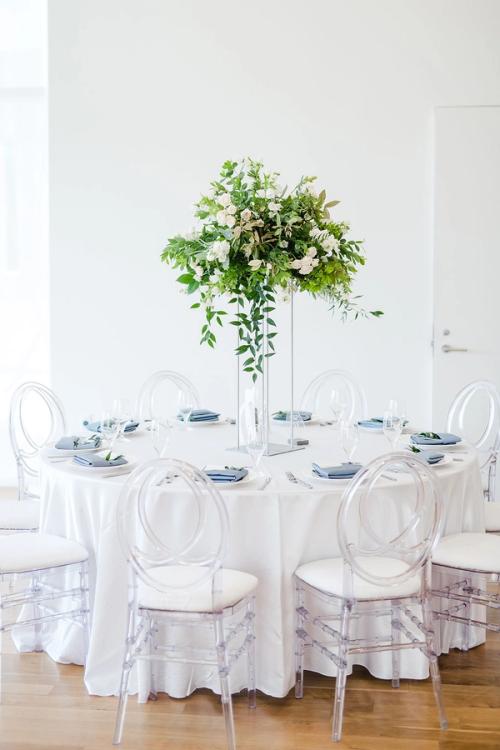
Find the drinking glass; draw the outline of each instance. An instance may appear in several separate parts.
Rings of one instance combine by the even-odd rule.
[[[132,420],[132,410],[130,400],[125,398],[117,398],[113,400],[112,409],[112,418],[118,423],[117,438],[123,437],[125,433],[125,428]]]
[[[396,450],[397,445],[402,433],[405,420],[404,417],[391,411],[385,411],[383,419],[383,432],[390,445],[393,450]]]
[[[335,427],[339,424],[342,419],[345,412],[346,406],[342,399],[340,391],[333,389],[330,394],[329,404],[332,417],[332,423]]]
[[[169,443],[171,434],[171,424],[166,420],[160,420],[154,419],[150,421],[148,429],[151,439],[153,449],[159,458],[164,456],[165,450]]]
[[[178,394],[177,404],[178,408],[178,414],[181,415],[183,420],[185,429],[187,430],[190,418],[194,407],[193,404],[191,394],[181,389]]]
[[[113,415],[112,411],[105,411],[101,413],[100,424],[100,432],[104,439],[108,442],[111,451],[121,429],[120,422]]]
[[[359,443],[359,427],[357,423],[342,421],[340,426],[342,447],[349,463],[352,463],[356,451]]]

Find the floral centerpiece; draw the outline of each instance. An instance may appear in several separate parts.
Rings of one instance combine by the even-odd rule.
[[[358,268],[365,263],[361,242],[348,238],[349,225],[331,218],[330,212],[340,201],[328,201],[324,190],[317,191],[314,177],[303,177],[292,190],[278,184],[279,174],[265,171],[262,163],[246,158],[242,162],[226,161],[207,195],[203,195],[197,204],[195,214],[200,224],[191,233],[170,238],[161,259],[184,271],[178,278],[188,295],[199,293],[199,299],[190,306],[204,309],[205,321],[201,330],[201,342],[213,347],[217,341],[213,326],[222,324],[228,311],[221,309],[219,298],[226,297],[234,311],[230,323],[238,329],[237,355],[246,355],[242,368],[250,374],[254,382],[263,370],[264,357],[272,356],[275,351],[274,339],[277,334],[272,314],[279,296],[286,297],[292,291],[303,291],[324,299],[344,316],[381,315],[381,311],[365,312],[351,295],[353,278]],[[263,320],[267,323],[266,343],[268,350],[263,352]]]

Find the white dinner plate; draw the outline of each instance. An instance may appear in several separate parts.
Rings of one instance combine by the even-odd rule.
[[[127,463],[120,465],[112,465],[108,467],[99,467],[85,466],[72,461],[67,462],[64,466],[68,468],[72,471],[77,471],[89,476],[105,476],[109,474],[117,475],[130,473],[137,465],[137,461],[132,459],[127,459]]]
[[[76,455],[81,454],[97,452],[103,449],[102,445],[98,447],[89,448],[71,449],[58,449],[53,445],[49,446],[41,451],[41,455],[50,458],[60,457],[62,458]]]
[[[236,489],[240,487],[245,486],[252,482],[256,480],[260,476],[252,469],[248,469],[247,475],[237,482],[214,482],[213,484],[217,487],[224,490],[229,489]],[[210,466],[206,467],[204,471],[218,469],[222,468],[219,466]]]
[[[294,421],[294,428],[296,427],[300,428],[303,426],[308,426],[315,425],[319,424],[321,420],[318,417],[312,416],[310,420],[305,421],[297,420]],[[277,425],[290,428],[291,422],[290,420],[282,420],[276,419],[272,416],[271,421],[274,425]]]
[[[322,483],[330,483],[330,484],[334,483],[338,484],[342,483],[346,483],[356,476],[356,473],[351,477],[322,477],[318,475],[311,471],[311,475],[308,475],[307,480],[312,479]]]

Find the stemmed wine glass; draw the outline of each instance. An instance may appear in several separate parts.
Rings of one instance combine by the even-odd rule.
[[[164,452],[170,441],[171,433],[171,423],[167,420],[152,419],[149,424],[149,432],[153,448],[159,458],[163,456]]]
[[[121,428],[120,421],[115,418],[112,411],[105,411],[101,414],[100,425],[100,432],[104,439],[106,439],[109,445],[109,450],[111,451],[118,436]]]
[[[336,389],[332,389],[330,395],[329,404],[330,410],[332,417],[332,423],[335,427],[340,423],[343,417],[345,412],[346,406],[343,402],[341,397],[341,393]]]
[[[117,429],[117,439],[123,438],[126,426],[132,421],[132,408],[129,399],[121,398],[117,398],[113,400],[112,409],[112,419],[116,421],[118,426]]]
[[[388,410],[384,413],[383,422],[383,432],[390,445],[392,450],[396,450],[400,438],[402,433],[405,421],[404,417],[396,412]]]
[[[178,414],[181,415],[183,420],[185,429],[187,430],[191,415],[194,407],[192,401],[191,394],[186,391],[181,389],[178,394],[177,404],[178,408]]]
[[[342,447],[347,458],[348,463],[352,463],[356,451],[359,443],[359,425],[355,422],[342,421],[340,427]]]

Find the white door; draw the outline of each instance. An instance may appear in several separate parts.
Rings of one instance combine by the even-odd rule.
[[[500,106],[486,107],[437,108],[435,122],[435,168],[434,229],[435,254],[434,281],[434,339],[433,418],[434,429],[444,429],[449,404],[458,390],[475,379],[490,380],[500,386]]]

